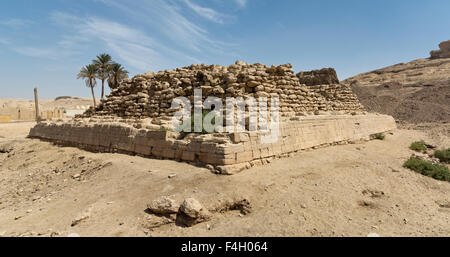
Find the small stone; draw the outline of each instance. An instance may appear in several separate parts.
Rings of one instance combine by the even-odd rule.
[[[92,207],[89,207],[82,213],[78,216],[72,221],[71,226],[73,227],[88,219],[90,217],[92,209]]]
[[[205,166],[206,168],[212,172],[215,172],[215,169],[213,165],[208,164],[208,165]]]
[[[395,173],[399,173],[400,171],[391,167],[390,166],[391,171]]]
[[[177,176],[177,174],[171,174],[168,176],[169,179],[173,178]]]
[[[173,214],[178,212],[179,208],[179,204],[178,204],[172,199],[168,197],[163,196],[153,201],[147,206],[149,210],[153,212],[153,213],[162,214]]]

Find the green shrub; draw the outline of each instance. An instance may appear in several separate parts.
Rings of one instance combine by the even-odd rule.
[[[201,134],[209,134],[209,132],[207,132],[203,126],[204,120],[207,115],[212,111],[210,110],[205,109],[203,110],[202,111],[201,117],[202,125],[202,130]],[[193,114],[190,119],[191,123],[191,132],[194,132],[195,134],[195,114]],[[215,119],[212,119],[211,124],[214,125],[215,125]]]
[[[407,168],[426,176],[431,177],[435,179],[445,181],[449,181],[450,183],[450,172],[449,168],[443,165],[435,164],[429,161],[422,160],[417,158],[412,157],[404,163],[403,167]]]
[[[412,150],[419,152],[427,151],[428,149],[424,141],[416,141],[411,144],[409,148]]]
[[[446,163],[450,163],[450,148],[449,148],[445,150],[439,150],[435,151],[434,156],[440,160],[442,162]]]
[[[378,133],[374,135],[374,138],[378,140],[384,140],[385,139],[385,135],[382,133]]]
[[[197,133],[206,134],[210,134],[210,132],[206,131],[204,127],[203,126],[204,121],[206,117],[211,111],[212,110],[203,110],[201,114],[200,115],[192,114],[190,118],[186,120],[183,121],[176,130],[176,131],[180,131],[183,132],[184,130],[185,129],[190,127],[190,133]],[[201,119],[202,131],[200,132],[195,132],[195,118],[199,116],[201,115]],[[211,125],[215,125],[215,121],[214,117],[211,121]],[[214,131],[213,133],[217,132],[218,131]]]

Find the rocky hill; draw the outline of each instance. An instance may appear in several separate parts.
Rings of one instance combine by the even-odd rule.
[[[342,81],[343,84],[350,85],[368,111],[372,111],[392,115],[399,121],[403,121],[409,123],[433,122],[446,123],[450,122],[450,58],[433,57],[428,59],[420,59],[407,63],[402,63],[355,76],[346,80]],[[446,52],[445,44],[441,43],[441,50],[435,51],[431,53],[439,52],[443,57]]]

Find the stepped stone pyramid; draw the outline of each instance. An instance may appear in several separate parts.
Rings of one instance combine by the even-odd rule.
[[[366,113],[363,107],[349,86],[339,84],[309,85],[301,84],[303,73],[295,74],[290,64],[275,66],[268,66],[261,64],[249,64],[239,61],[230,66],[208,65],[196,65],[153,73],[141,74],[125,80],[96,108],[92,108],[70,121],[40,123],[30,131],[30,136],[94,151],[109,152],[118,152],[153,157],[180,160],[208,166],[212,171],[223,174],[232,174],[253,166],[268,163],[274,158],[282,157],[303,149],[342,143],[370,138],[374,134],[396,129],[395,120],[390,116]],[[187,97],[194,106],[194,90],[201,90],[203,101],[212,96],[222,99],[232,98],[279,99],[279,134],[275,142],[265,143],[260,139],[267,135],[268,131],[202,134],[174,132],[171,121],[177,109],[171,109],[173,100],[178,97]],[[311,78],[316,73],[307,73],[309,81],[325,81]],[[336,76],[330,83],[338,81]],[[246,118],[253,113],[246,112]],[[323,71],[318,73],[323,77]]]

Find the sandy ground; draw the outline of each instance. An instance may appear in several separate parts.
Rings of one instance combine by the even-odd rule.
[[[450,183],[437,181],[420,175],[401,167],[403,163],[412,153],[408,148],[410,142],[422,139],[433,141],[425,132],[412,130],[398,130],[384,140],[339,146],[300,152],[289,158],[275,160],[268,165],[254,168],[233,176],[214,175],[205,169],[174,161],[149,159],[117,154],[104,154],[92,153],[73,148],[55,146],[49,143],[25,138],[32,123],[17,123],[13,124],[0,124],[0,236],[66,236],[72,233],[77,233],[82,236],[349,236],[366,236],[370,233],[376,233],[382,236],[450,236]],[[165,218],[146,213],[147,203],[161,196],[171,196],[179,202],[187,197],[194,197],[214,213],[211,220],[189,228],[179,226],[173,223],[165,224]],[[247,199],[250,203],[251,213],[244,215],[238,211],[213,212],[227,201]],[[81,220],[75,227],[70,224],[80,216]]]

